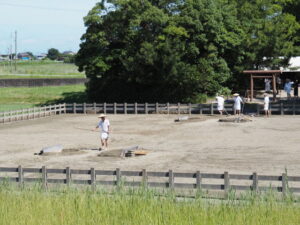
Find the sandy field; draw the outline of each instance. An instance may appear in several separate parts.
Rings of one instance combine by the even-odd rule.
[[[174,119],[178,117],[174,115],[108,115],[112,130],[109,143],[109,151],[125,148],[137,145],[150,151],[147,155],[132,158],[110,157],[100,157],[97,149],[100,145],[99,132],[90,131],[96,126],[98,119],[95,115],[76,115],[63,115],[31,121],[23,121],[10,124],[0,125],[0,167],[14,167],[21,165],[25,167],[40,167],[44,165],[50,168],[64,168],[68,166],[72,168],[85,169],[93,167],[97,169],[111,169],[120,168],[124,170],[138,170],[145,169],[155,171],[166,171],[170,169],[182,172],[193,172],[197,170],[204,172],[222,172],[227,171],[231,173],[248,174],[255,172],[262,174],[275,175],[283,173],[286,168],[290,175],[300,175],[300,116],[274,116],[270,118],[258,117],[252,118],[253,122],[241,123],[220,123],[217,116],[203,116],[198,120],[175,123]],[[60,144],[67,149],[87,149],[76,152],[45,156],[33,155],[45,147]]]

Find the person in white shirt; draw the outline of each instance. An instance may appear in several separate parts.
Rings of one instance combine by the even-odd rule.
[[[224,107],[224,100],[225,102],[224,97],[225,96],[221,95],[216,97],[217,104],[217,108],[220,114],[223,115]]]
[[[241,98],[238,93],[236,93],[232,96],[234,96],[234,114],[236,115],[240,115],[241,109],[241,103],[244,103],[242,99]]]
[[[101,134],[100,139],[101,137],[101,148],[98,149],[101,150],[104,148],[107,149],[108,147],[108,141],[110,129],[110,123],[108,119],[106,119],[106,115],[105,114],[101,114],[97,117],[101,119],[100,120],[98,124],[94,130],[95,131],[99,128],[100,128]]]
[[[269,117],[270,113],[269,104],[270,100],[268,95],[266,92],[264,95],[264,106],[265,116]]]
[[[265,83],[265,92],[270,92],[271,90],[271,80],[266,78],[264,81]]]

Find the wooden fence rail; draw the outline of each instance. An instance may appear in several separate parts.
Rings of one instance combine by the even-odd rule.
[[[160,188],[206,190],[214,190],[227,192],[231,190],[244,191],[264,191],[272,189],[273,191],[285,194],[288,192],[295,193],[300,193],[300,176],[289,176],[285,173],[275,176],[259,175],[255,173],[247,175],[231,174],[225,172],[221,174],[205,173],[198,171],[190,173],[176,172],[172,170],[164,172],[156,172],[144,170],[138,171],[124,171],[120,169],[112,170],[96,170],[93,168],[85,170],[73,169],[69,167],[62,169],[51,169],[44,166],[41,168],[24,168],[20,166],[16,168],[0,167],[0,181],[4,181],[17,182],[21,185],[31,182],[40,182],[45,189],[50,183],[61,184],[79,184],[90,185],[95,188],[97,185],[110,186],[116,186],[120,185],[134,187],[149,187]],[[56,175],[60,175],[59,179]],[[81,179],[84,175],[85,179]],[[298,186],[294,185],[298,182]],[[80,175],[80,180],[77,176]]]
[[[0,123],[8,123],[23,120],[29,120],[59,114],[66,113],[66,104],[58,104],[56,105],[51,105],[47,106],[30,108],[12,111],[0,112]]]
[[[79,103],[74,103],[70,104],[66,104],[66,113],[81,113],[85,114],[90,113],[126,114],[209,114],[211,115],[219,113],[217,109],[217,103],[205,104],[196,104],[186,103],[188,104],[178,103],[174,104],[168,103]],[[300,114],[300,102],[288,102],[284,103],[270,103],[270,109],[272,114],[285,115],[293,115]],[[263,114],[264,112],[263,105],[259,104],[247,104],[245,111],[247,110],[247,113]],[[227,113],[233,114],[233,104],[225,104],[224,107]]]

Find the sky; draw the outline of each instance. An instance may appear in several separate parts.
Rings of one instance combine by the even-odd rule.
[[[0,0],[0,54],[7,54],[10,47],[16,31],[17,31],[17,52],[25,52],[29,51],[35,54],[47,53],[48,49],[55,48],[61,52],[66,51],[72,51],[77,52],[79,49],[80,39],[85,30],[83,19],[92,8],[100,0]],[[13,43],[13,53],[14,51],[14,41]]]

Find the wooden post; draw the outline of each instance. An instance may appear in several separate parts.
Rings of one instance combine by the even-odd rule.
[[[33,107],[33,119],[35,119],[35,107]]]
[[[211,108],[210,106],[211,110],[209,111],[211,111],[211,115],[215,114],[214,113],[214,103],[211,103]]]
[[[137,103],[135,101],[134,106],[134,113],[137,114],[138,114]]]
[[[191,104],[190,102],[188,105],[188,112],[190,116],[192,112]]]
[[[24,176],[23,169],[21,165],[19,165],[18,168],[18,177],[19,187],[21,187],[22,189],[24,182]]]
[[[42,186],[45,191],[47,188],[47,170],[45,166],[43,166],[42,169]]]
[[[196,174],[196,186],[197,190],[201,190],[201,187],[202,179],[200,171],[197,171]]]
[[[201,116],[203,113],[203,105],[201,104],[199,104],[199,112]]]
[[[12,120],[12,113],[13,112],[9,111],[9,122],[13,121]]]
[[[95,102],[93,103],[94,113],[97,114],[97,106]]]
[[[120,168],[117,168],[116,171],[116,183],[117,187],[120,187],[121,183],[121,172]]]
[[[63,104],[64,110],[64,114],[68,113],[67,112],[67,108],[66,103]]]
[[[281,101],[280,106],[281,115],[285,115],[284,114],[283,101],[282,103]]]
[[[142,172],[142,184],[145,189],[148,185],[148,178],[146,169],[143,169]]]
[[[107,103],[105,101],[103,104],[104,112],[105,115],[107,112]]]
[[[83,113],[86,114],[86,103],[84,101],[83,106]]]
[[[127,112],[127,103],[125,101],[124,106],[124,113],[126,116]]]
[[[174,174],[172,170],[169,170],[169,188],[173,190],[174,188]]]
[[[76,103],[73,103],[73,113],[76,114]]]
[[[169,116],[170,112],[170,105],[168,101],[167,106],[167,113]]]
[[[93,191],[97,190],[96,189],[96,173],[94,168],[91,168],[91,186]]]
[[[258,190],[258,176],[256,172],[254,172],[252,176],[253,177],[253,181],[252,190],[257,192]]]
[[[276,74],[272,74],[272,78],[273,90],[273,101],[277,100],[276,99],[277,92],[276,85]]]
[[[148,103],[145,103],[145,114],[148,114]]]
[[[253,76],[251,73],[250,82],[250,100],[252,103],[253,98],[254,86]]]
[[[180,115],[180,103],[177,103],[177,107],[178,115]]]
[[[159,112],[159,108],[158,110],[159,106],[158,102],[156,102],[155,107],[155,111],[157,115]]]
[[[260,105],[258,104],[256,105],[257,109],[257,115],[260,115]]]
[[[117,114],[117,103],[114,103],[113,107],[114,113],[115,114]]]
[[[228,172],[224,172],[224,189],[226,197],[227,199],[228,197],[228,195],[230,187],[229,173]]]
[[[295,100],[293,100],[293,115],[295,115],[295,110],[296,112],[295,107]]]
[[[71,171],[70,167],[66,167],[66,184],[69,185],[71,184]]]

